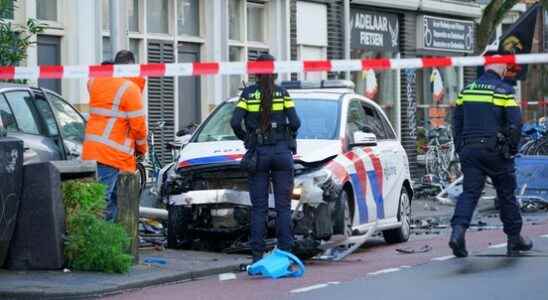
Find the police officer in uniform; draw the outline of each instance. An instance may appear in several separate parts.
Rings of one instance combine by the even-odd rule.
[[[469,225],[475,208],[483,190],[486,176],[490,177],[496,189],[501,219],[503,223],[503,229],[508,238],[507,249],[507,256],[518,256],[521,251],[529,251],[532,247],[532,242],[520,234],[522,226],[522,219],[519,205],[514,194],[516,187],[516,181],[513,156],[517,153],[522,124],[520,109],[514,97],[515,92],[512,86],[502,80],[509,66],[504,64],[486,65],[485,71],[477,80],[463,89],[458,97],[453,117],[453,134],[457,152],[459,155],[464,176],[463,183],[463,192],[458,199],[451,223],[453,229],[449,243],[455,256],[465,258],[468,254],[465,244],[465,232]],[[498,54],[492,52],[488,54]]]
[[[270,180],[272,180],[275,202],[278,249],[290,252],[293,244],[293,239],[290,226],[291,219],[290,202],[290,195],[293,188],[294,169],[292,153],[296,153],[295,135],[300,126],[300,121],[295,110],[295,104],[285,89],[274,84],[275,74],[259,74],[256,84],[247,87],[242,91],[240,99],[236,107],[231,120],[231,126],[237,137],[244,141],[248,153],[256,153],[256,166],[250,171],[248,180],[250,197],[252,202],[251,221],[251,248],[254,262],[262,258],[265,248],[265,234]],[[256,61],[274,61],[274,57],[268,54],[263,54]],[[245,130],[242,126],[242,119],[245,124]]]

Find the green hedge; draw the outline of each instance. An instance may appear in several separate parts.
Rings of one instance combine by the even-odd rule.
[[[68,267],[74,270],[124,273],[129,271],[133,260],[132,256],[126,253],[131,240],[123,227],[118,224],[108,222],[103,219],[103,214],[106,204],[104,197],[106,188],[104,185],[91,181],[74,180],[65,182],[62,185],[66,215],[66,228],[68,236],[65,245],[65,256]]]

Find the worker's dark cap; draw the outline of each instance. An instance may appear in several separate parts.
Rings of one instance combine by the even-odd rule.
[[[275,57],[268,53],[263,53],[265,54],[261,54],[256,60],[257,61],[274,61],[275,59]]]

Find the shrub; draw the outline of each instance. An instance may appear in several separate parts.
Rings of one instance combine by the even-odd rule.
[[[104,196],[106,188],[104,185],[91,181],[76,180],[64,182],[62,187],[66,214],[66,225],[68,237],[65,244],[65,257],[69,268],[82,271],[94,271],[123,273],[128,272],[132,264],[133,258],[126,253],[130,243],[130,239],[123,227],[118,224],[105,221],[102,216],[106,203]]]

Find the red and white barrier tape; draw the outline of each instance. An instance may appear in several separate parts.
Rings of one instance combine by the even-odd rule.
[[[494,56],[446,57],[387,59],[343,60],[323,60],[242,62],[203,62],[168,64],[115,65],[69,66],[8,67],[0,67],[0,79],[51,79],[107,77],[138,77],[190,76],[213,75],[233,75],[267,73],[335,72],[372,70],[393,70],[442,67],[477,66],[501,63],[524,64],[548,63],[548,52],[538,54],[529,54]]]

